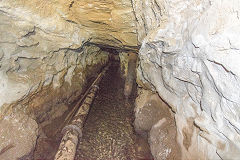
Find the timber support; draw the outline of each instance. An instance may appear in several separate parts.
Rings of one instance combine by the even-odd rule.
[[[125,97],[127,98],[131,95],[134,83],[136,79],[136,68],[137,58],[137,54],[132,52],[129,53],[128,62],[128,67],[126,79],[125,81],[124,92]]]

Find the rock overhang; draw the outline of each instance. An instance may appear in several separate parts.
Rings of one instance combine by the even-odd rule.
[[[139,44],[137,39],[136,22],[132,5],[130,0],[100,0],[96,1],[92,0],[86,0],[82,1],[76,0],[53,0],[49,1],[45,0],[27,0],[11,1],[3,0],[0,5],[0,10],[5,13],[17,19],[21,19],[22,22],[26,21],[32,24],[37,28],[47,33],[53,34],[54,36],[63,37],[65,41],[72,41],[72,48],[77,48],[86,43],[92,43],[104,46],[107,46],[130,50],[135,50]]]

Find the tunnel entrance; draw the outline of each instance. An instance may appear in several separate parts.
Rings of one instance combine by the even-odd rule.
[[[136,134],[133,127],[134,115],[134,103],[136,96],[136,83],[133,87],[132,93],[126,101],[124,94],[124,84],[125,80],[121,74],[119,59],[111,58],[111,66],[103,78],[100,84],[100,88],[88,114],[83,130],[83,137],[79,141],[75,159],[79,160],[94,159],[152,159],[151,153],[149,147],[147,140]],[[58,148],[62,136],[59,131],[55,136],[51,133],[47,133],[45,138],[39,138],[37,146],[34,155],[34,160],[47,159],[53,159]],[[54,121],[55,124],[51,124],[45,132],[53,132],[50,126],[59,125],[59,121]]]

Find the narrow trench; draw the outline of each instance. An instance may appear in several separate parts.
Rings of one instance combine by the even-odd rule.
[[[75,158],[77,160],[114,159],[121,159],[125,160],[132,159],[153,159],[149,147],[147,140],[135,133],[133,125],[134,117],[134,103],[136,96],[136,83],[134,86],[131,96],[126,100],[124,93],[124,84],[125,80],[121,74],[119,61],[113,61],[111,65],[100,84],[100,88],[92,105],[83,128],[83,137],[79,141],[77,151]],[[62,117],[56,120],[45,128],[44,132],[47,132],[46,137],[38,139],[38,143],[34,155],[34,160],[50,159],[54,159],[54,157],[61,139],[61,133],[53,134],[55,126],[61,124],[62,120],[66,117],[66,112]]]

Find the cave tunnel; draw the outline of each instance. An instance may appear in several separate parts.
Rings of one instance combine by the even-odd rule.
[[[239,18],[240,6],[238,0],[196,0],[144,0],[140,1],[136,0],[35,0],[0,0],[0,160],[131,160],[239,160],[240,154],[240,92],[239,51],[240,23]]]

